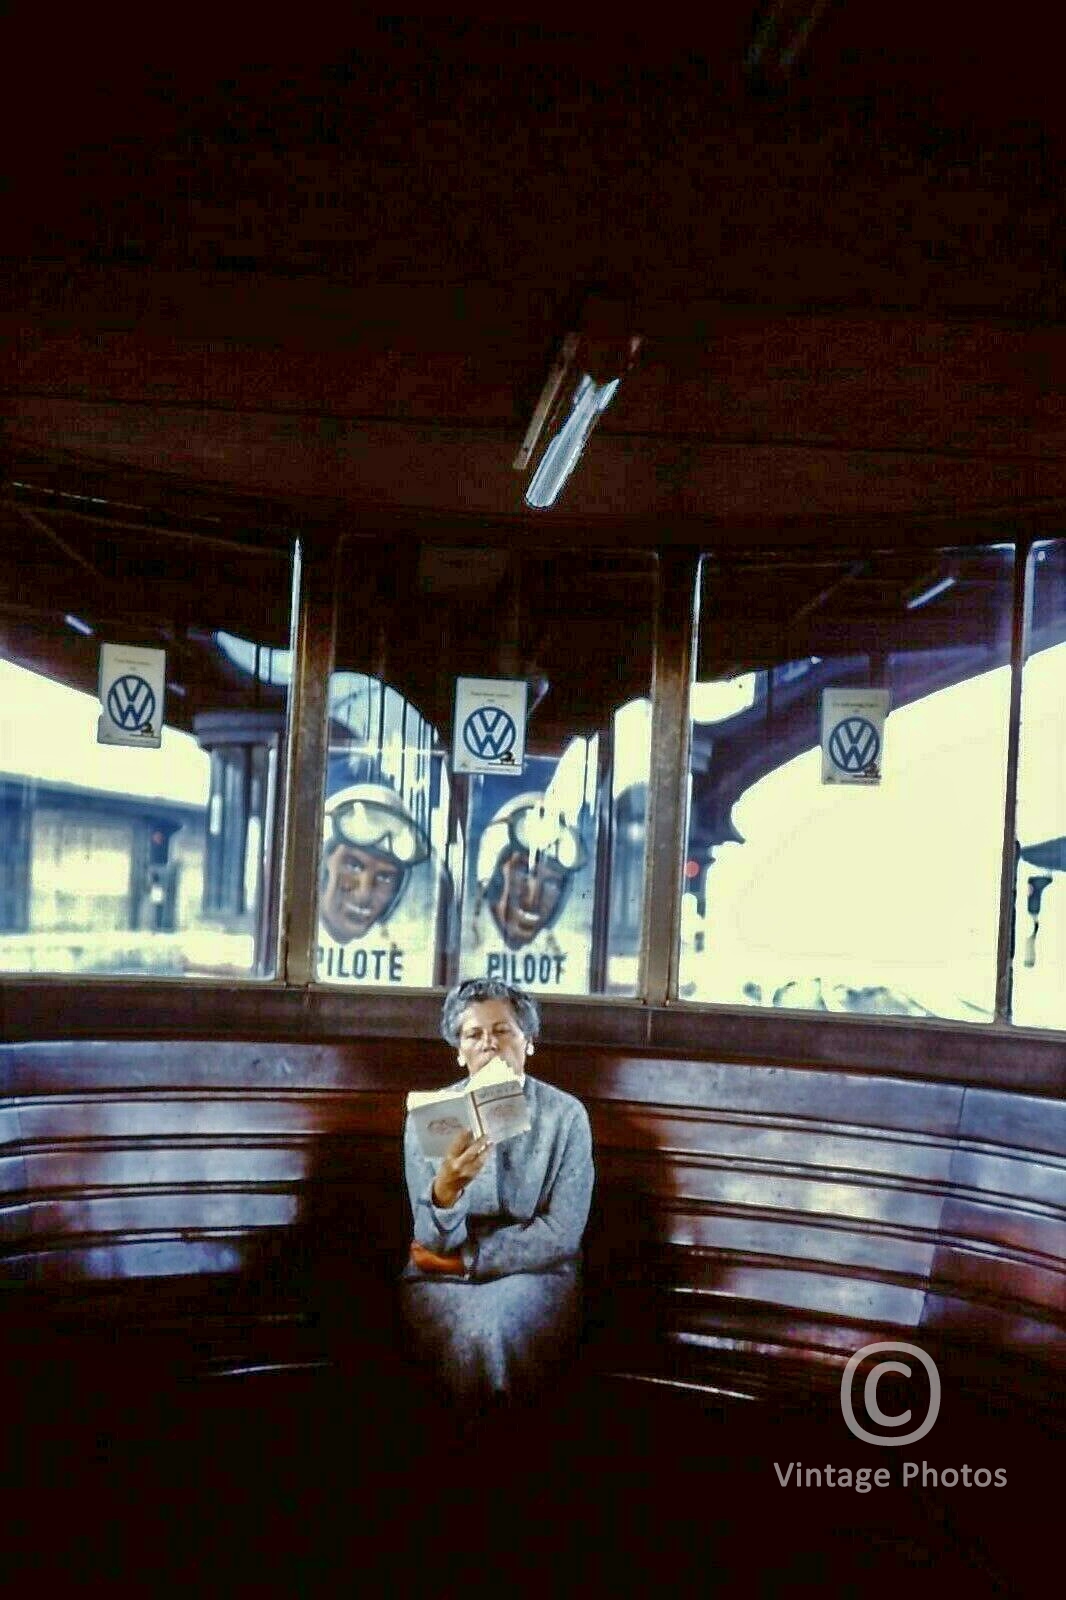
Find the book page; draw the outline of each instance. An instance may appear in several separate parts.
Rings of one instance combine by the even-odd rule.
[[[408,1096],[408,1113],[417,1134],[424,1155],[429,1159],[438,1160],[443,1157],[458,1134],[463,1131],[476,1132],[470,1096],[465,1090],[422,1095],[415,1093]]]
[[[500,1084],[507,1085],[516,1085],[518,1081],[513,1071],[501,1057],[496,1056],[469,1079],[465,1087],[467,1092],[474,1093],[487,1086]]]
[[[474,1091],[473,1099],[484,1135],[494,1144],[528,1131],[531,1126],[528,1104],[522,1087],[512,1075],[509,1082],[491,1085]]]
[[[460,1131],[469,1131],[477,1138],[483,1133],[494,1143],[528,1130],[530,1123],[522,1086],[512,1070],[501,1057],[495,1057],[461,1086],[434,1091],[410,1091],[406,1098],[407,1112],[416,1130],[423,1153],[430,1159],[440,1160]],[[485,1103],[488,1107],[488,1123],[475,1107]]]

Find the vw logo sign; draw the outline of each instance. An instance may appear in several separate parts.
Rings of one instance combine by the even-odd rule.
[[[114,681],[107,695],[107,709],[113,721],[120,727],[128,731],[152,731],[152,719],[155,709],[155,694],[147,681],[135,674],[125,674]]]
[[[464,745],[471,755],[483,760],[495,760],[506,763],[515,744],[517,736],[517,726],[509,713],[499,706],[487,705],[474,710],[467,718],[463,726],[462,735]]]
[[[829,756],[835,766],[842,771],[850,773],[865,773],[876,763],[880,750],[881,742],[877,727],[863,716],[850,716],[837,723],[831,732],[828,743]]]

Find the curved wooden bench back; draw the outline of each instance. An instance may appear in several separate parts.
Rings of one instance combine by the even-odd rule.
[[[566,1055],[547,1046],[537,1060],[545,1075],[581,1097],[590,1110],[596,1147],[597,1195],[587,1243],[593,1290],[592,1320],[617,1366],[669,1376],[683,1371],[754,1395],[776,1375],[828,1382],[860,1343],[909,1334],[1056,1366],[1066,1361],[1066,1103],[1037,1096],[836,1071],[658,1058],[599,1048]],[[196,1328],[200,1354],[227,1360],[261,1347],[265,1327],[282,1361],[307,1348],[283,1335],[322,1307],[372,1337],[383,1316],[380,1292],[402,1263],[408,1222],[399,1150],[406,1088],[436,1086],[448,1073],[441,1046],[377,1038],[329,1045],[126,1041],[11,1044],[0,1048],[0,1291],[23,1324]]]

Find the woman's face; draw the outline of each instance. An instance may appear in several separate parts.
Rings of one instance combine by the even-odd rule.
[[[469,1074],[477,1072],[493,1057],[500,1056],[520,1078],[524,1075],[527,1039],[518,1026],[510,1002],[504,999],[490,999],[471,1003],[463,1012],[459,1022],[458,1050],[462,1062]]]

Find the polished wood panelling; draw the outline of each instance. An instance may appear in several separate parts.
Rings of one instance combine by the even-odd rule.
[[[1036,1098],[1066,1098],[1066,1055],[1062,1035],[999,1023],[963,1026],[941,1021],[670,1004],[654,1005],[624,998],[542,999],[543,1032],[553,1048],[630,1052],[639,1057],[737,1061],[902,1079],[1017,1091]],[[130,979],[70,981],[0,975],[0,1038],[14,1042],[50,1039],[49,1062],[77,1039],[79,1061],[95,1048],[116,1071],[118,1059],[109,1044],[96,1044],[105,1029],[108,1040],[184,1039],[182,1083],[225,1083],[215,1063],[226,1060],[222,1043],[198,1052],[197,1041],[239,1039],[298,1044],[302,1056],[328,1042],[349,1044],[370,1067],[372,1041],[393,1041],[386,1060],[403,1065],[399,1050],[437,1048],[440,993],[295,987],[278,983],[223,984]],[[33,1088],[36,1056],[22,1053],[7,1067],[21,1090]],[[286,1052],[275,1049],[255,1057],[267,1082]]]
[[[878,1336],[919,1336],[1055,1366],[1066,1360],[1066,1104],[1036,1096],[872,1075],[542,1046],[543,1075],[578,1094],[590,1108],[596,1146],[597,1200],[589,1236],[591,1335],[612,1367],[759,1394],[788,1375],[830,1380],[852,1350]],[[351,1268],[349,1320],[378,1318],[382,1303],[366,1286],[386,1287],[403,1256],[405,1222],[399,1141],[406,1087],[431,1087],[449,1075],[446,1047],[414,1040],[363,1039],[334,1045],[109,1041],[9,1044],[0,1053],[0,1269],[6,1303],[27,1339],[32,1326],[188,1327],[212,1362],[290,1362],[328,1355],[313,1332],[292,1343],[293,1322],[315,1325],[315,1295]]]
[[[10,439],[19,449],[76,452],[92,460],[237,492],[293,500],[324,493],[355,506],[522,518],[525,481],[510,464],[527,419],[514,402],[544,363],[542,330],[529,331],[537,311],[513,291],[511,320],[501,328],[493,304],[424,326],[440,303],[410,296],[410,316],[437,349],[381,351],[372,341],[341,350],[277,351],[274,339],[301,340],[309,293],[285,300],[283,284],[245,284],[242,300],[275,320],[213,349],[202,333],[233,304],[232,284],[206,288],[199,275],[166,279],[184,335],[112,330],[112,297],[138,293],[137,273],[87,279],[78,300],[82,327],[76,335],[42,326],[38,303],[5,319],[13,360],[0,363]],[[567,490],[568,511],[582,516],[788,518],[798,511],[825,516],[957,514],[1056,499],[1064,494],[1061,391],[1046,378],[1061,367],[1063,333],[1049,326],[1002,328],[917,317],[754,315],[716,306],[713,338],[654,339],[663,312],[641,309],[647,356],[596,433],[596,473],[578,473]],[[357,326],[373,315],[363,295],[316,284],[318,311],[337,297],[337,318]]]

